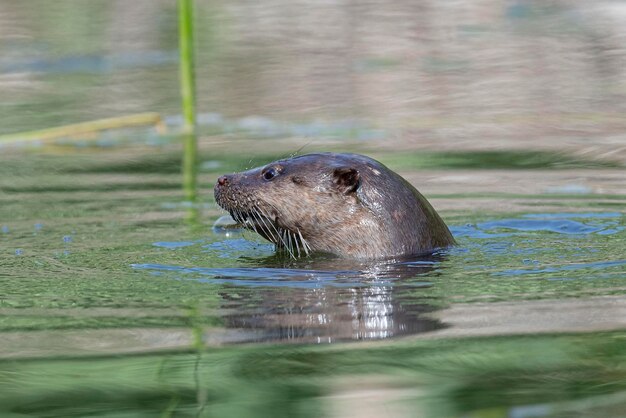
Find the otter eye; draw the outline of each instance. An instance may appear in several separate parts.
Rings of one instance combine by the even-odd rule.
[[[271,180],[279,174],[279,171],[273,167],[271,167],[263,171],[262,175],[264,179],[268,181]]]

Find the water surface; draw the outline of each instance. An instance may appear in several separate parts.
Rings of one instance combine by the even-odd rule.
[[[162,158],[155,165],[148,147],[125,149],[123,161],[115,149],[93,156],[71,153],[66,156],[14,154],[3,158],[0,186],[1,252],[0,344],[1,406],[6,413],[33,416],[114,416],[123,409],[133,416],[175,413],[208,416],[237,416],[265,411],[280,415],[343,416],[346,410],[378,409],[382,403],[403,415],[462,416],[463,411],[498,411],[502,414],[555,416],[581,410],[588,416],[617,416],[623,405],[624,301],[624,217],[612,203],[625,197],[616,195],[602,207],[588,205],[589,195],[553,198],[577,203],[575,212],[547,212],[535,205],[532,212],[477,212],[441,210],[459,245],[430,257],[372,263],[341,260],[319,255],[296,260],[275,253],[272,245],[249,232],[212,230],[213,221],[223,214],[212,201],[212,182],[221,173],[249,166],[249,159],[238,161],[205,154],[199,203],[184,202],[174,159]],[[472,197],[449,195],[433,198],[435,206],[452,207]],[[515,196],[516,201],[534,202],[540,195]],[[495,199],[505,201],[511,197],[500,193]],[[260,164],[275,157],[256,157]],[[393,168],[394,155],[386,154]]]

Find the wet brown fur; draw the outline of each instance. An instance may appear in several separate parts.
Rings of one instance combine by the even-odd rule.
[[[380,163],[368,157],[355,154],[315,153],[277,161],[262,167],[221,177],[215,187],[215,196],[218,204],[232,214],[233,218],[295,256],[307,254],[313,250],[349,258],[378,259],[429,253],[436,249],[453,245],[454,240],[446,225],[425,198],[403,178]],[[269,180],[263,177],[268,170],[278,174]]]

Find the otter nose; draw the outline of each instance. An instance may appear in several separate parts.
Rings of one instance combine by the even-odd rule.
[[[217,181],[220,186],[224,186],[224,185],[228,184],[229,181],[227,176],[226,175],[222,175],[224,176],[219,177]]]

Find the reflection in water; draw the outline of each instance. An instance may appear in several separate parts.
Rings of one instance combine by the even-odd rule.
[[[319,343],[346,340],[358,340],[381,339],[403,335],[414,334],[438,329],[443,326],[437,321],[420,317],[420,314],[434,310],[429,305],[403,306],[391,287],[371,286],[360,288],[330,288],[299,290],[289,293],[289,300],[280,300],[285,294],[275,289],[264,290],[258,295],[261,300],[255,312],[248,312],[241,308],[242,303],[231,303],[224,305],[238,310],[235,314],[225,315],[225,322],[227,327],[241,328],[252,332],[249,339],[253,341],[282,340]]]
[[[433,311],[433,307],[420,301],[419,295],[411,299],[402,297],[411,291],[417,291],[421,287],[428,287],[431,283],[417,282],[416,275],[432,271],[434,264],[409,265],[403,264],[375,264],[371,266],[352,266],[365,269],[349,271],[344,260],[336,266],[334,286],[297,287],[287,290],[275,288],[262,288],[254,292],[255,307],[252,311],[244,308],[249,300],[229,301],[222,306],[234,309],[235,313],[224,315],[227,326],[246,329],[255,332],[250,337],[254,340],[282,340],[324,342],[351,340],[380,339],[429,331],[443,327],[437,321],[422,317],[425,312]],[[291,280],[316,280],[317,272],[328,277],[333,263],[327,261],[313,268],[306,276],[296,271]],[[228,301],[228,291],[221,294]],[[341,285],[344,280],[352,283],[348,285]]]
[[[175,278],[227,285],[220,291],[222,316],[225,327],[239,330],[244,334],[233,337],[238,341],[274,341],[315,342],[320,343],[350,340],[382,339],[396,336],[414,334],[442,328],[443,324],[422,315],[435,309],[431,304],[414,294],[421,288],[432,286],[429,282],[420,281],[418,276],[433,273],[443,260],[442,256],[400,262],[388,262],[366,263],[356,261],[322,258],[292,261],[288,267],[277,267],[283,261],[278,257],[270,257],[260,263],[263,267],[253,268],[193,268],[148,264],[132,266],[138,269],[147,269],[158,275],[167,274]]]
[[[201,227],[199,216],[197,193],[198,160],[197,149],[197,138],[195,132],[189,132],[182,135],[183,147],[182,182],[185,199],[188,205],[186,220],[191,227],[197,229]]]

